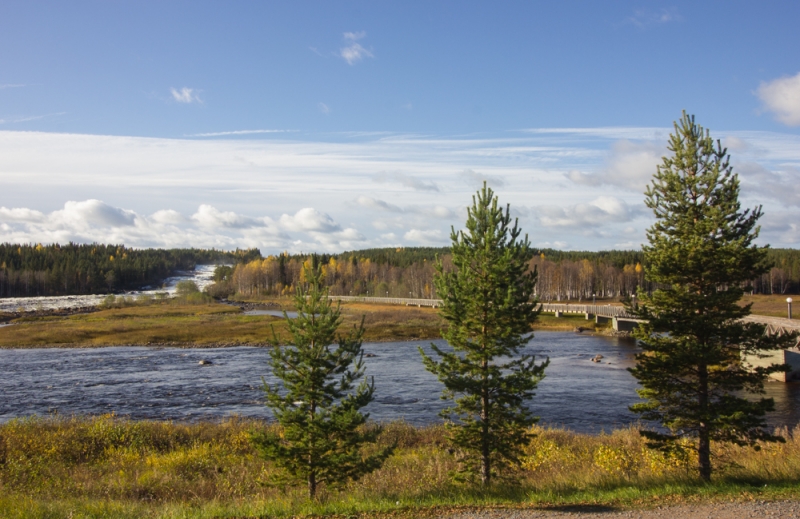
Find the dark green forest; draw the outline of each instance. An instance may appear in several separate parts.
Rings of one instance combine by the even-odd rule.
[[[22,245],[5,243],[0,246],[0,297],[45,296],[108,293],[147,286],[158,286],[166,278],[178,270],[193,270],[197,264],[236,263],[261,257],[257,249],[228,252],[211,249],[134,249],[119,245],[88,244]]]

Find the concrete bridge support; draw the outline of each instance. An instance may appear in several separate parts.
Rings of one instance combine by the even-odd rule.
[[[626,319],[614,317],[612,321],[612,327],[615,331],[624,332],[630,332],[634,330],[639,324],[639,320],[631,319]]]
[[[595,323],[600,324],[604,324],[610,322],[614,318],[600,315],[595,315]]]
[[[744,362],[754,368],[759,367],[766,367],[772,364],[786,364],[791,367],[791,371],[787,373],[782,372],[770,374],[770,379],[785,382],[800,379],[800,352],[789,350],[770,351],[761,353],[768,356],[760,358],[756,356],[744,356]]]

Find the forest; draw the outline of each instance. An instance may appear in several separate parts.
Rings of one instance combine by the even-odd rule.
[[[436,257],[441,258],[445,267],[449,267],[449,248],[384,248],[352,251],[331,255],[324,254],[317,257],[322,264],[326,283],[332,295],[352,295],[421,298],[437,298],[432,282]],[[538,269],[537,297],[543,301],[582,300],[623,298],[642,290],[648,291],[652,288],[643,278],[642,251],[565,251],[543,249],[538,251],[529,267]],[[312,260],[309,255],[282,254],[239,263],[225,274],[220,276],[212,290],[216,295],[225,296],[236,294],[246,297],[261,296],[284,296],[293,294],[296,287],[304,282],[302,265]],[[759,294],[796,294],[800,288],[800,251],[792,249],[768,249],[768,260],[771,267],[767,274],[751,281],[752,292]]]
[[[44,296],[111,293],[127,289],[137,289],[146,286],[159,286],[163,280],[179,270],[193,270],[196,264],[235,263],[262,257],[257,249],[237,250],[232,252],[198,249],[134,249],[119,245],[87,244],[22,245],[5,243],[0,245],[0,297]]]
[[[215,284],[209,291],[216,297],[286,296],[294,293],[296,287],[304,282],[302,265],[312,260],[309,254],[295,255],[285,253],[263,257],[258,249],[238,249],[230,252],[212,249],[135,249],[119,245],[89,244],[21,245],[0,243],[0,297],[46,296],[107,293],[158,285],[176,271],[193,269],[198,264],[223,264],[231,267],[219,271]],[[441,257],[446,269],[449,265],[449,248],[414,247],[369,249],[316,256],[323,265],[326,283],[332,295],[347,295],[426,298],[436,298],[432,281],[436,259]],[[619,250],[593,252],[540,249],[529,267],[538,269],[537,297],[543,301],[582,300],[618,298],[651,288],[643,278],[642,252]],[[763,294],[800,294],[800,249],[768,249],[769,272],[751,283],[753,292]]]

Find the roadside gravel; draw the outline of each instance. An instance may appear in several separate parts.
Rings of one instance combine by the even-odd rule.
[[[539,510],[535,509],[520,510],[510,509],[479,510],[442,516],[441,519],[564,519],[572,518],[593,519],[629,518],[634,519],[693,519],[697,518],[708,519],[748,519],[752,518],[791,519],[800,518],[800,501],[749,501],[747,502],[726,502],[692,505],[667,506],[644,510],[624,510],[603,506],[568,506],[558,509]]]

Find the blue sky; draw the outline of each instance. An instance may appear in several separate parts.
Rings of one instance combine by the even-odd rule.
[[[663,153],[672,122],[686,109],[728,145],[742,182],[744,204],[764,206],[762,242],[778,247],[800,247],[800,31],[798,2],[168,2],[33,2],[4,2],[0,12],[0,241],[113,241],[135,246],[258,246],[264,252],[356,249],[377,246],[446,245],[451,224],[460,227],[472,192],[485,178],[514,210],[534,244],[569,249],[638,248],[651,221],[640,194]]]

